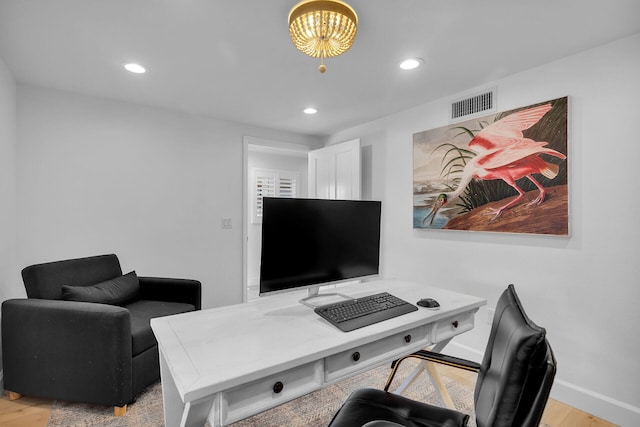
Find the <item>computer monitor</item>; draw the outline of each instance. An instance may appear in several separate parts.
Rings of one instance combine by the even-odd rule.
[[[378,276],[379,272],[381,201],[272,198],[264,197],[263,202],[263,214],[259,295],[309,287],[309,295],[317,294],[319,286]]]

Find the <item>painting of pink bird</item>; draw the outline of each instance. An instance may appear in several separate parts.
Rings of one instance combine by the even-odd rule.
[[[414,134],[414,228],[491,231],[542,234],[568,235],[567,140],[567,121],[568,99],[565,97],[511,111],[499,113],[441,128]]]

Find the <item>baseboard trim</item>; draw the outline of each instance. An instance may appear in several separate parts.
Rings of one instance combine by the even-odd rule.
[[[623,427],[634,426],[640,426],[640,408],[631,405],[593,391],[568,382],[560,378],[556,377],[551,393],[551,397],[556,400],[605,420]],[[453,342],[446,347],[446,353],[467,359],[481,363],[483,353],[471,347]]]
[[[552,389],[551,397],[583,411],[623,427],[640,425],[640,408],[631,405],[582,387],[576,385],[558,378],[556,378]]]

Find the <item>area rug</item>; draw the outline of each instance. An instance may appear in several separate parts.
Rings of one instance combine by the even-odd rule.
[[[366,387],[382,389],[389,372],[389,366],[386,365],[334,384],[272,409],[233,424],[232,427],[324,427],[329,423],[334,414],[350,393],[357,389]],[[156,383],[139,396],[136,402],[128,406],[126,415],[122,417],[113,417],[113,407],[55,401],[47,426],[62,426],[66,427],[79,426],[138,427],[164,427],[161,384]],[[462,385],[443,374],[442,379],[459,411],[473,415],[473,391],[471,387]],[[430,381],[425,377],[421,377],[403,394],[407,397],[437,405],[443,404]],[[405,361],[400,368],[396,378],[400,379],[405,378],[415,365],[413,361]],[[474,422],[470,420],[469,426],[475,426]]]

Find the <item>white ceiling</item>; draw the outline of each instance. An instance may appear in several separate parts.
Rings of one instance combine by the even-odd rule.
[[[297,0],[0,0],[0,56],[19,82],[179,110],[185,112],[312,135],[325,135],[436,99],[448,97],[517,72],[640,32],[640,0],[534,0],[348,0],[359,16],[358,33],[353,48],[340,57],[328,59],[326,74],[317,72],[318,61],[295,50],[288,36],[287,14]],[[409,72],[398,69],[400,59],[410,56],[424,57],[425,65]],[[142,63],[150,69],[146,75],[134,75],[124,71],[121,65],[132,61]],[[321,111],[314,116],[305,116],[300,110],[312,104]]]

